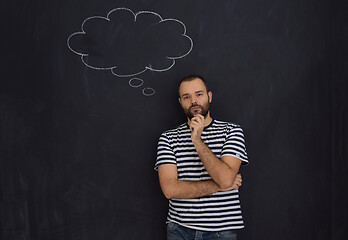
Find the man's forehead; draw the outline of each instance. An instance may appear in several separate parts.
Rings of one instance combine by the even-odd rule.
[[[203,82],[198,78],[195,79],[191,81],[186,81],[181,83],[180,88],[180,92],[181,94],[194,93],[202,91],[206,91],[206,88]]]

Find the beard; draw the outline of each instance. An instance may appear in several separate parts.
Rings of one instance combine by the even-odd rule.
[[[209,111],[210,104],[208,102],[203,105],[204,106],[196,104],[192,104],[190,107],[185,109],[183,107],[183,110],[186,116],[191,120],[194,116],[194,115],[199,114],[205,117],[206,117]],[[192,110],[193,107],[198,107],[200,108],[196,110]]]

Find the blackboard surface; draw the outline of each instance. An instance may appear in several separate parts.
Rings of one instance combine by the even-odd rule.
[[[246,228],[238,232],[239,239],[329,239],[340,240],[347,239],[348,164],[347,159],[347,97],[348,7],[344,1],[285,1],[281,0],[215,1],[169,1],[149,0],[137,1],[83,0],[35,1],[4,1],[0,2],[1,34],[0,136],[0,239],[53,240],[138,239],[165,240],[165,221],[168,202],[161,193],[154,167],[158,137],[163,131],[186,121],[177,101],[177,83],[180,78],[189,74],[199,74],[205,77],[213,93],[212,114],[214,118],[239,123],[244,128],[250,164],[242,168],[243,184],[240,193]]]

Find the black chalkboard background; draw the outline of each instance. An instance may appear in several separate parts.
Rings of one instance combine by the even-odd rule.
[[[75,240],[134,239],[165,240],[165,221],[167,210],[167,202],[160,190],[156,173],[153,169],[158,138],[161,132],[182,123],[185,119],[177,102],[176,90],[178,79],[189,74],[201,74],[207,79],[213,94],[212,113],[215,118],[241,124],[245,132],[250,164],[241,169],[244,178],[241,199],[246,228],[239,232],[239,239],[304,239],[347,239],[348,166],[347,147],[347,76],[348,7],[344,1],[261,0],[231,1],[146,0],[132,1],[91,0],[29,1],[3,0],[0,4],[1,22],[0,149],[0,238],[6,240]],[[165,19],[174,18],[184,23],[193,42],[193,50],[186,56],[176,60],[175,66],[166,71],[147,71],[137,76],[143,80],[144,86],[155,89],[153,96],[145,96],[140,88],[130,87],[130,77],[118,77],[109,70],[95,70],[83,64],[79,56],[68,48],[67,39],[75,32],[81,31],[81,22],[92,16],[106,16],[109,11],[120,7],[131,9],[134,13],[145,10],[157,13]],[[131,53],[124,61],[138,57]]]

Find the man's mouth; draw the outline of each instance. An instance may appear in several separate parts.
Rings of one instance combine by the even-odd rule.
[[[190,107],[190,110],[195,111],[203,109],[199,106],[192,106],[194,107]]]

